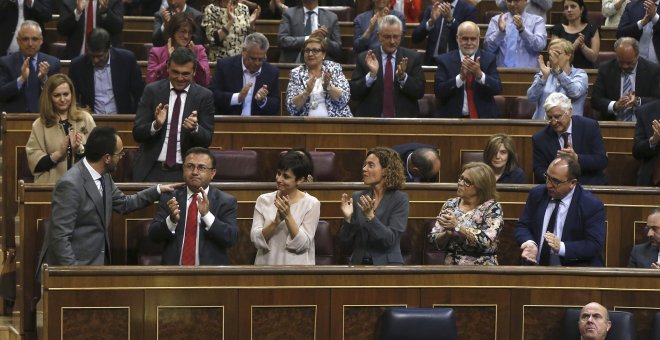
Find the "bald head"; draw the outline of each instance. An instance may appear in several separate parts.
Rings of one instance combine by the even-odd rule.
[[[465,21],[459,25],[457,33],[457,41],[459,48],[460,52],[465,56],[471,56],[475,54],[479,46],[480,30],[477,24],[473,22],[469,21]]]
[[[591,302],[583,307],[579,315],[578,326],[582,340],[605,340],[607,333],[611,327],[611,323],[607,309],[597,302]]]

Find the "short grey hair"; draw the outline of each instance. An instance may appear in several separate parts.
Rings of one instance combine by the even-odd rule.
[[[562,111],[567,112],[572,108],[572,104],[570,99],[564,94],[559,92],[554,92],[549,95],[546,99],[544,103],[543,108],[546,113],[550,111],[553,107],[559,107]]]
[[[389,15],[385,16],[382,20],[379,26],[379,31],[382,31],[383,27],[388,26],[398,26],[401,31],[403,32],[403,24],[399,18],[394,15]]]
[[[244,40],[243,45],[243,49],[249,49],[253,47],[257,47],[262,50],[268,50],[269,46],[269,42],[267,38],[262,33],[256,32],[248,35]]]
[[[21,25],[19,30],[21,30],[25,27],[27,27],[31,26],[35,28],[38,31],[39,35],[42,35],[42,31],[40,26],[36,21],[30,20],[25,20]]]
[[[628,46],[632,47],[636,54],[639,55],[639,43],[637,39],[630,37],[622,37],[618,39],[617,39],[614,44],[614,51],[615,51],[622,45]]]

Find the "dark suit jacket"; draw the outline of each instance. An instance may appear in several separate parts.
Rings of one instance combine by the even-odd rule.
[[[645,16],[645,11],[643,1],[632,1],[627,4],[621,16],[617,30],[616,35],[617,38],[624,37],[632,37],[640,41],[643,31],[639,29],[637,22]],[[660,22],[654,25],[652,39],[653,44],[657,56],[660,57]]]
[[[392,146],[391,148],[396,151],[399,155],[402,161],[404,169],[404,173],[406,176],[406,181],[411,183],[415,179],[409,176],[406,170],[408,156],[412,153],[417,149],[422,148],[426,148],[437,149],[437,147],[432,145],[417,143],[406,143]],[[433,179],[422,179],[421,182],[433,182]]]
[[[609,114],[607,109],[610,101],[616,101],[620,98],[621,86],[621,70],[616,59],[600,64],[598,71],[598,75],[592,89],[592,93],[591,104],[592,108],[601,112],[603,118],[607,120],[612,120],[617,119],[615,115]],[[635,84],[635,94],[642,99],[642,105],[654,100],[660,99],[660,87],[656,86],[660,83],[660,67],[647,61],[640,57],[637,64]],[[649,86],[649,84],[657,84],[654,86]]]
[[[136,142],[140,144],[133,168],[133,179],[138,182],[144,181],[147,175],[156,162],[164,143],[167,126],[163,127],[153,135],[151,135],[151,127],[154,120],[154,113],[158,103],[169,104],[170,84],[168,78],[147,85],[139,102],[132,133]],[[208,147],[212,141],[214,112],[213,95],[211,91],[192,82],[190,86],[180,123],[194,111],[197,111],[198,125],[198,131],[194,133],[186,129],[182,125],[180,138],[181,148],[181,158],[183,158],[188,149],[195,146]]]
[[[572,143],[573,148],[578,155],[578,159],[581,169],[581,176],[578,181],[584,185],[607,185],[607,179],[603,171],[607,167],[608,161],[600,129],[597,121],[592,119],[574,115],[572,118]],[[536,183],[545,183],[544,174],[550,164],[556,157],[556,153],[560,148],[559,137],[549,125],[538,132],[534,134],[532,138],[533,144],[533,165],[535,180]]]
[[[581,185],[577,183],[564,223],[561,241],[565,243],[565,257],[560,257],[561,265],[566,266],[605,266],[602,255],[606,235],[605,212],[603,203],[591,193],[583,189]],[[543,221],[547,206],[551,199],[545,185],[540,185],[530,191],[520,219],[516,225],[514,234],[519,246],[530,239],[540,245],[543,227]]]
[[[406,231],[409,208],[408,194],[398,190],[387,190],[371,222],[367,222],[366,218],[357,204],[361,195],[372,195],[371,189],[354,192],[352,196],[354,212],[350,223],[343,221],[340,232],[340,238],[342,243],[353,248],[350,264],[360,264],[364,256],[372,256],[373,265],[404,264],[400,248],[400,237]]]
[[[86,19],[86,12],[85,10],[77,22],[75,16],[76,0],[63,0],[60,4],[60,17],[57,26],[57,30],[60,35],[67,37],[66,50],[65,54],[68,59],[72,59],[81,54],[85,31]],[[122,0],[109,0],[107,11],[102,14],[97,5],[96,12],[96,27],[104,28],[108,31],[111,37],[111,44],[115,47],[122,47],[121,34],[123,27],[123,20],[124,12]]]
[[[660,120],[660,101],[654,101],[639,108],[636,115],[637,119],[635,128],[634,141],[632,152],[634,157],[642,162],[638,175],[637,185],[644,186],[652,186],[652,179],[654,171],[654,165],[660,155],[660,145],[658,145],[652,150],[649,144],[649,138],[653,135],[652,120]]]
[[[21,53],[14,53],[14,54],[0,58],[0,112],[5,111],[11,113],[22,113],[27,112],[27,106],[25,92],[27,89],[27,83],[26,81],[20,89],[17,86],[16,81],[20,74],[22,65],[24,58]],[[49,76],[60,72],[60,62],[57,58],[40,52],[37,56],[37,63],[43,61],[47,61],[50,66],[48,73]]]
[[[427,31],[427,23],[431,15],[432,5],[429,5],[425,11],[422,19],[412,35],[412,42],[419,43],[427,38],[426,53],[425,51],[424,65],[437,65],[437,61],[435,60],[433,55],[437,42],[440,37],[442,22],[443,18],[439,18],[431,31]],[[458,0],[453,12],[454,21],[449,26],[449,34],[445,37],[446,41],[441,41],[440,44],[448,46],[448,51],[450,51],[458,49],[458,44],[456,40],[458,27],[462,22],[467,21],[477,22],[477,10],[475,6],[463,0]]]
[[[420,113],[419,110],[418,100],[422,98],[424,94],[425,78],[422,70],[421,55],[415,51],[400,46],[396,53],[395,70],[402,58],[407,57],[408,61],[406,72],[408,76],[405,85],[401,88],[395,78],[393,92],[394,96],[395,112],[396,117],[418,117]],[[382,117],[383,97],[384,93],[383,86],[383,76],[382,54],[381,49],[373,50],[379,64],[379,69],[377,78],[371,87],[367,87],[365,78],[369,71],[365,60],[367,51],[358,55],[356,67],[352,74],[352,78],[350,82],[351,98],[352,99],[360,102],[354,116],[359,117]]]
[[[227,58],[219,59],[216,67],[216,71],[210,88],[213,92],[216,108],[216,113],[220,115],[241,115],[242,111],[242,105],[230,105],[232,95],[241,91],[243,85],[243,67],[241,54]],[[279,77],[279,70],[275,66],[265,61],[262,65],[260,74],[256,78],[256,82],[253,86],[253,95],[265,84],[268,88],[268,97],[264,107],[261,109],[254,98],[251,107],[251,115],[278,115],[280,108],[280,97],[278,77]]]
[[[110,62],[112,83],[112,87],[117,108],[117,113],[126,114],[132,114],[136,112],[137,104],[144,89],[144,85],[140,68],[132,51],[113,47],[110,50]],[[95,95],[94,78],[94,67],[90,59],[86,55],[81,55],[72,60],[69,75],[76,89],[78,103],[82,106],[87,106],[94,110]]]
[[[292,63],[297,62],[305,40],[305,18],[304,14],[305,10],[304,6],[289,7],[283,12],[279,27],[278,36],[278,42],[280,50],[279,63]],[[318,23],[319,27],[323,25],[327,27],[328,31],[328,35],[326,39],[327,45],[327,56],[334,61],[339,61],[342,53],[341,49],[342,45],[340,35],[337,14],[323,8],[318,8]]]
[[[94,180],[82,161],[78,161],[63,175],[54,187],[53,193],[50,225],[45,236],[40,261],[52,265],[102,265],[110,263],[110,247],[108,235],[108,229],[111,224],[112,211],[125,214],[147,206],[155,201],[159,196],[156,187],[146,189],[134,195],[126,196],[117,188],[110,174],[103,175],[105,190],[105,202],[103,199]]]
[[[458,50],[454,50],[441,55],[437,58],[438,64],[435,79],[435,92],[437,100],[438,112],[436,112],[435,117],[442,118],[461,118],[465,92],[466,83],[460,88],[456,88],[456,76],[460,73],[461,63],[460,54]],[[479,49],[475,56],[480,58],[481,71],[485,74],[485,84],[481,84],[475,79],[472,84],[475,105],[480,118],[500,118],[500,113],[493,96],[500,94],[502,88],[501,81],[498,74],[495,55]]]
[[[640,244],[634,246],[631,252],[629,260],[628,267],[635,268],[651,268],[651,264],[658,262],[658,247],[651,245],[651,243],[647,241],[647,242]]]
[[[4,0],[0,0],[0,32],[4,32],[0,36],[0,56],[5,56],[17,29],[18,17],[18,7],[16,1]],[[23,3],[23,15],[25,20],[32,20],[39,23],[42,32],[45,32],[45,23],[51,20],[53,11],[52,0],[34,0],[31,8],[27,6],[26,2]],[[44,49],[45,45],[41,47]]]
[[[369,49],[376,49],[380,47],[380,42],[378,36],[378,29],[377,25],[373,30],[371,35],[367,38],[362,37],[368,28],[371,20],[374,14],[373,9],[370,9],[356,16],[353,22],[354,28],[354,44],[353,42],[354,53],[360,53]],[[406,18],[404,14],[396,10],[390,10],[389,14],[394,15],[401,20],[403,33],[401,40],[401,44],[403,44],[403,40],[405,36],[406,28]]]
[[[238,238],[238,230],[236,217],[237,205],[236,198],[215,188],[210,186],[208,195],[209,201],[209,211],[215,218],[214,223],[206,231],[207,226],[200,218],[199,235],[199,247],[198,252],[200,265],[225,265],[229,264],[225,249],[235,244]],[[187,215],[187,188],[183,187],[172,193],[164,193],[159,200],[159,208],[153,221],[149,228],[149,238],[155,242],[164,242],[165,246],[162,256],[161,265],[179,265],[185,230],[185,219]],[[169,211],[167,203],[172,197],[176,197],[180,208],[180,219],[173,234],[168,228],[166,220],[169,215]]]
[[[197,45],[202,45],[205,41],[204,30],[201,25],[201,22],[203,17],[203,13],[187,4],[185,11],[184,12],[192,16],[196,24],[195,33],[192,38],[193,42]],[[168,37],[162,29],[163,23],[163,19],[160,10],[155,12],[154,17],[154,26],[152,36],[152,42],[153,46],[158,47],[163,46],[167,44]]]

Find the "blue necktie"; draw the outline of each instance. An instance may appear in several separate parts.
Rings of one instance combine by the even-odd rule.
[[[624,73],[624,79],[622,95],[626,95],[632,92],[632,74],[628,73]],[[632,109],[625,109],[619,119],[625,121],[632,121],[634,116],[633,111]]]
[[[506,51],[504,51],[504,67],[516,67],[516,54],[518,50],[517,45],[519,34],[518,30],[513,22],[512,17],[508,17],[508,22],[506,26],[506,30],[505,43]]]
[[[35,113],[39,112],[39,105],[40,87],[35,59],[34,57],[30,57],[29,64],[30,72],[28,77],[25,95],[26,101],[26,110],[29,112]]]
[[[553,199],[552,202],[554,202],[555,206],[548,221],[546,232],[554,233],[559,206],[561,201],[558,199]],[[550,265],[550,247],[547,242],[546,243],[544,239],[541,248],[541,252],[539,261],[539,265],[546,266]],[[540,237],[543,238],[543,235]]]

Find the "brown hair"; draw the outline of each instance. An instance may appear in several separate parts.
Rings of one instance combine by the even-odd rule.
[[[486,145],[484,149],[484,153],[483,158],[485,163],[492,167],[492,160],[495,155],[499,152],[500,145],[504,146],[504,147],[508,152],[508,157],[507,162],[504,168],[504,172],[510,172],[514,170],[519,167],[517,158],[517,154],[514,147],[512,139],[508,134],[499,133],[491,136]]]
[[[307,47],[308,44],[313,43],[317,43],[321,45],[321,48],[323,52],[326,52],[327,50],[327,43],[325,39],[321,39],[315,36],[313,36],[309,38],[304,42],[303,49]]]
[[[166,30],[167,36],[173,40],[176,33],[182,26],[190,26],[191,30],[191,38],[196,32],[197,28],[194,19],[188,14],[184,12],[180,12],[173,15],[165,28]]]
[[[497,200],[496,179],[492,168],[488,165],[482,162],[471,162],[464,165],[462,169],[462,173],[469,171],[473,184],[477,190],[477,198],[480,204],[481,204],[491,199]]]
[[[40,118],[43,124],[47,127],[51,127],[60,122],[59,114],[54,111],[51,96],[57,87],[63,84],[69,84],[71,101],[67,114],[67,119],[70,121],[79,121],[82,119],[84,111],[77,107],[75,89],[71,80],[67,75],[59,73],[48,77],[48,79],[44,85],[40,98]]]
[[[374,154],[378,159],[380,164],[383,169],[384,186],[385,190],[396,189],[402,189],[405,182],[405,178],[403,165],[399,155],[397,152],[390,148],[384,147],[376,147],[367,151],[367,156]]]

